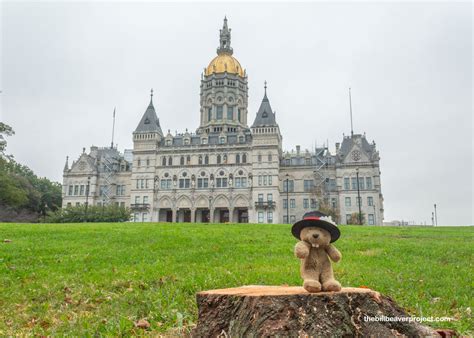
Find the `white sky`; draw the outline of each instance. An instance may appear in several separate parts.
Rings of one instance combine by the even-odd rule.
[[[0,119],[14,127],[16,136],[8,138],[8,151],[39,174],[60,182],[66,155],[75,160],[84,148],[93,145],[106,146],[110,144],[112,110],[117,107],[116,141],[121,149],[132,147],[132,133],[148,104],[150,87],[155,89],[154,101],[163,130],[194,131],[199,124],[199,96],[200,74],[214,56],[224,15],[228,16],[234,53],[249,75],[249,122],[253,121],[263,94],[263,81],[268,80],[268,95],[284,138],[284,149],[292,149],[299,143],[303,149],[329,140],[331,148],[350,132],[347,87],[352,87],[355,133],[366,133],[369,141],[375,140],[381,156],[382,186],[385,202],[386,221],[395,219],[430,223],[433,204],[438,203],[438,224],[473,224],[473,204],[472,9],[471,3],[285,3],[205,3],[199,4],[131,3],[77,3],[5,2],[1,4],[1,70]]]

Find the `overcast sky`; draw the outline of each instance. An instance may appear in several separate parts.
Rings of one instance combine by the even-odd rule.
[[[331,150],[350,131],[348,87],[352,88],[355,133],[366,133],[369,141],[375,140],[381,156],[382,185],[386,221],[395,219],[430,223],[433,204],[438,203],[438,224],[473,224],[472,11],[471,3],[300,3],[224,4],[102,3],[79,3],[2,2],[2,18],[0,119],[15,128],[16,136],[8,138],[8,151],[38,174],[61,182],[66,155],[75,160],[84,147],[110,145],[113,108],[117,109],[116,140],[120,150],[132,147],[132,133],[148,104],[150,87],[155,90],[154,102],[163,130],[194,131],[199,124],[199,89],[201,72],[215,55],[223,16],[227,15],[232,32],[234,55],[247,70],[249,81],[249,121],[253,121],[263,95],[263,81],[268,80],[268,95],[283,135],[284,149],[291,149],[298,145],[305,149],[329,140]]]

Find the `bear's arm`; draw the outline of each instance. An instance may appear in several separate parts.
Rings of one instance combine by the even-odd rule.
[[[294,250],[295,256],[301,259],[302,259],[306,258],[309,254],[311,246],[310,245],[310,244],[304,241],[299,241],[295,246]]]
[[[326,249],[326,251],[328,255],[334,262],[338,262],[342,257],[342,256],[338,249],[334,246],[330,244],[329,244]]]

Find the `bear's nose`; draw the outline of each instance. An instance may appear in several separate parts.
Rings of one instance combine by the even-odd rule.
[[[318,238],[319,236],[319,234],[314,234],[312,235],[314,238]]]

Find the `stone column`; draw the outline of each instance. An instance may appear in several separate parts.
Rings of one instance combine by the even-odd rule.
[[[160,220],[160,208],[157,208],[156,211],[156,222],[159,222]]]
[[[175,223],[176,223],[177,215],[177,211],[174,207],[172,210],[172,222]]]
[[[196,210],[195,208],[191,208],[191,223],[195,223]]]
[[[233,222],[233,218],[234,208],[229,208],[229,223],[232,223]]]
[[[210,215],[209,219],[210,217],[209,221],[210,223],[214,223],[214,214],[215,210],[216,209],[212,208],[210,210]]]

